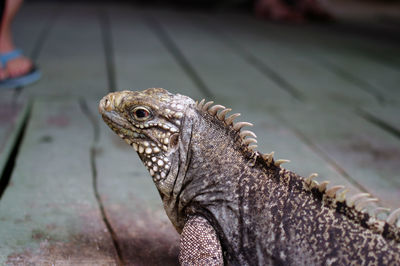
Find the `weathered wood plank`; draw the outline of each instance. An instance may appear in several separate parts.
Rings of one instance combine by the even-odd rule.
[[[223,42],[225,43],[228,48],[235,50],[255,66],[261,69],[266,68],[270,69],[284,80],[291,86],[301,92],[307,102],[331,104],[342,104],[352,106],[362,104],[373,104],[377,102],[375,95],[364,88],[337,75],[330,70],[321,66],[320,62],[314,62],[312,53],[305,53],[298,49],[293,49],[291,42],[284,42],[278,38],[270,35],[267,31],[261,33],[261,30],[256,31],[248,29],[250,25],[246,24],[241,26],[239,22],[227,22],[221,19],[215,19],[206,26],[211,34],[213,34]],[[201,27],[201,22],[204,18],[199,17],[196,24]]]
[[[31,58],[35,61],[42,50],[42,44],[46,41],[47,35],[50,32],[60,10],[59,5],[52,3],[53,4],[36,2],[26,2],[21,7],[13,21],[12,28],[13,38],[17,48],[22,50],[25,55]]]
[[[360,56],[347,54],[342,56],[340,56],[329,54],[324,54],[323,58],[335,66],[345,70],[359,80],[362,80],[377,90],[382,91],[384,97],[387,102],[398,103],[400,102],[400,92],[397,85],[400,84],[400,63],[396,66],[390,66],[377,62],[370,61]]]
[[[178,63],[162,42],[161,37],[152,31],[150,18],[145,17],[142,11],[134,9],[131,5],[126,6],[121,5],[117,6],[107,6],[106,10],[111,22],[111,28],[115,58],[115,63],[117,74],[117,83],[118,89],[143,89],[151,87],[162,87],[174,92],[178,92],[178,87],[180,93],[188,95],[195,98],[199,98],[201,93],[192,80],[186,75],[185,70]]]
[[[19,95],[18,91],[9,89],[0,91],[0,173],[2,173],[5,165],[16,142],[17,137],[20,131],[26,116],[28,115],[28,100],[26,97]],[[28,56],[35,56],[36,51],[39,46],[40,38],[44,38],[42,33],[46,28],[50,17],[53,18],[51,10],[54,10],[54,5],[46,6],[39,4],[31,4],[27,3],[21,8],[13,22],[12,27],[13,36],[17,47],[22,50]]]
[[[0,92],[0,176],[1,176],[8,161],[12,151],[17,141],[19,133],[20,134],[29,111],[29,104],[26,102],[21,102],[16,100],[13,95],[4,92]]]
[[[372,41],[360,38],[361,39],[355,47],[349,47],[353,43],[336,32],[319,29],[304,27],[292,27],[262,23],[256,21],[245,17],[240,17],[242,23],[237,23],[237,17],[232,17],[228,16],[224,23],[228,21],[237,28],[242,28],[243,33],[247,31],[258,37],[260,42],[273,41],[276,45],[291,49],[297,54],[301,54],[314,61],[322,67],[332,71],[340,79],[346,80],[364,90],[376,95],[381,95],[387,102],[398,102],[400,97],[397,87],[399,76],[399,66],[400,62],[396,61],[388,63],[382,58],[387,56],[396,58],[396,55],[400,54],[400,50],[398,46],[386,47],[387,42],[379,42],[374,51],[366,52],[362,48]],[[371,56],[374,52],[379,54],[379,56]]]
[[[214,38],[202,29],[195,27],[178,13],[162,11],[152,13],[152,18],[158,21],[165,32],[173,39],[177,46],[190,62],[198,73],[206,83],[215,97],[229,103],[237,102],[237,98],[243,101],[255,101],[259,104],[263,105],[268,104],[287,104],[296,101],[296,92],[286,90],[279,87],[267,77],[250,65],[241,57],[231,50],[218,40]]]
[[[241,16],[242,25],[248,25],[249,30],[257,30],[262,29],[266,35],[273,37],[275,35],[288,41],[295,46],[300,47],[302,46],[318,50],[333,51],[339,51],[348,54],[354,54],[366,57],[367,59],[390,65],[398,65],[400,52],[398,48],[398,43],[394,41],[388,41],[388,39],[376,38],[368,32],[367,25],[364,29],[364,34],[353,34],[350,30],[346,30],[344,25],[340,25],[340,22],[330,25],[317,23],[313,24],[293,25],[271,23],[248,16]],[[237,15],[229,16],[228,20],[238,20]],[[352,29],[354,32],[354,24]]]
[[[384,205],[392,207],[398,207],[399,203],[400,193],[399,162],[400,158],[400,143],[399,139],[368,122],[359,116],[344,110],[328,108],[314,107],[309,106],[307,109],[289,108],[277,110],[278,116],[283,117],[287,124],[300,135],[314,144],[317,148],[345,171],[350,178],[381,199]]]
[[[43,99],[34,103],[32,114],[11,181],[0,202],[0,264],[23,265],[31,264],[50,265],[64,264],[85,265],[116,265],[117,258],[111,238],[104,223],[93,191],[90,158],[91,141],[93,137],[93,129],[85,115],[81,110],[77,101],[62,101]]]
[[[58,2],[57,5],[60,5],[60,13],[54,23],[44,43],[37,61],[41,68],[43,75],[41,81],[26,89],[23,93],[29,95],[93,97],[100,98],[107,90],[107,77],[103,46],[98,11],[95,5],[87,5],[80,3],[64,3]]]
[[[388,130],[400,132],[400,106],[391,105],[379,106],[375,106],[377,105],[373,106],[366,106],[362,108],[361,109],[361,115],[362,115],[368,119],[369,117],[369,120],[377,122],[378,119],[384,123],[382,124],[386,124]],[[393,133],[399,136],[399,133]],[[384,125],[380,125],[384,127],[386,126]],[[388,128],[393,128],[391,129]]]

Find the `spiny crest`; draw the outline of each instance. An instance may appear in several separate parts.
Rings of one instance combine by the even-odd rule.
[[[232,109],[216,104],[215,106],[213,101],[205,102],[204,99],[199,102],[195,102],[197,107],[199,111],[206,112],[215,117],[219,120],[224,122],[227,126],[231,126],[234,130],[238,132],[240,136],[245,147],[247,147],[250,151],[255,152],[257,145],[257,138],[254,132],[247,130],[240,131],[244,126],[253,126],[253,124],[246,122],[232,122],[241,114],[235,113],[227,117],[226,116]],[[291,161],[282,159],[274,161],[273,153],[262,155],[262,157],[269,166],[272,162],[276,167],[280,167],[284,163],[290,162]]]
[[[346,195],[350,190],[341,185],[338,185],[328,188],[329,181],[324,181],[320,183],[314,180],[319,174],[314,173],[304,179],[304,183],[309,190],[315,189],[323,194],[323,198],[328,204],[336,206],[336,204],[341,203],[345,204],[349,210],[360,217],[365,214],[366,208],[369,204],[379,201],[375,198],[371,198],[369,193],[360,193],[351,197],[346,200]],[[241,131],[242,128],[246,126],[254,126],[250,123],[246,122],[232,122],[241,114],[235,113],[227,117],[226,116],[232,109],[217,104],[213,105],[213,101],[206,102],[203,98],[199,103],[195,102],[198,110],[205,112],[223,122],[228,126],[231,126],[240,136],[245,147],[254,152],[257,147],[256,142],[257,144],[256,136],[252,131],[246,130]],[[396,223],[400,223],[400,207],[390,213],[390,209],[379,207],[375,207],[375,208],[367,223],[371,229],[382,234],[385,223],[396,228],[397,232],[395,232],[393,238],[400,243],[400,227],[396,227]],[[273,165],[280,168],[283,163],[291,162],[289,160],[279,159],[274,161],[274,152],[270,152],[272,153],[260,154],[265,163],[269,166]],[[387,217],[385,221],[378,220],[376,216],[382,213],[387,213]]]
[[[247,130],[241,131],[242,128],[248,126],[253,126],[253,124],[246,122],[233,122],[241,114],[235,113],[227,117],[226,118],[227,113],[233,110],[217,104],[213,105],[214,101],[205,102],[204,98],[198,104],[196,101],[196,105],[199,110],[212,116],[225,123],[225,125],[229,126],[238,133],[241,139],[244,146],[249,150],[254,152],[257,147],[258,146],[253,144],[257,143],[255,132],[254,134],[252,131]]]

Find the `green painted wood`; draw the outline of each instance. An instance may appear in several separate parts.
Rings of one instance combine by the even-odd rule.
[[[215,97],[229,103],[240,101],[254,101],[262,105],[289,104],[296,100],[290,93],[279,87],[272,81],[249,64],[235,52],[227,48],[225,45],[202,29],[194,26],[179,13],[164,11],[152,12],[153,19],[157,20],[166,33],[173,39],[177,46],[190,62],[197,73],[205,82]]]
[[[344,53],[360,55],[375,61],[390,65],[398,65],[400,52],[398,48],[398,42],[380,38],[376,38],[374,35],[368,34],[367,26],[363,27],[359,27],[364,33],[357,32],[355,29],[356,25],[350,23],[348,28],[340,21],[331,25],[320,23],[312,23],[300,25],[269,23],[265,21],[257,19],[251,16],[241,16],[242,25],[250,25],[249,30],[256,29],[261,29],[273,35],[276,34],[281,37],[290,40],[292,44],[300,46],[308,46],[313,43],[312,48],[321,48],[327,51],[339,51]],[[229,14],[227,20],[238,20],[237,15]],[[393,30],[391,34],[396,34]]]
[[[111,23],[112,40],[114,49],[117,83],[118,89],[144,89],[152,87],[162,87],[171,91],[188,95],[194,98],[199,98],[202,94],[178,63],[162,42],[161,37],[151,29],[151,19],[147,17],[142,10],[135,9],[130,5],[125,6],[119,5],[105,8]]]
[[[107,79],[98,12],[97,7],[84,5],[52,3],[42,4],[33,3],[24,6],[16,20],[15,29],[17,42],[27,55],[38,56],[38,62],[44,76],[40,82],[23,90],[21,98],[43,95],[51,95],[55,98],[45,98],[35,104],[30,125],[27,131],[10,183],[0,203],[1,264],[8,262],[12,264],[59,264],[114,265],[118,264],[118,257],[110,234],[104,222],[93,190],[90,157],[90,150],[93,139],[93,128],[82,111],[76,99],[71,100],[71,96],[100,98],[107,90]],[[61,9],[60,17],[55,15]]]
[[[355,55],[351,55],[347,54],[343,56],[327,55],[324,54],[324,59],[335,66],[340,66],[341,69],[345,69],[347,72],[352,74],[357,80],[363,80],[378,90],[382,92],[387,102],[398,103],[400,102],[400,93],[399,89],[400,79],[400,62],[395,66],[389,66],[378,62],[374,62],[369,60],[365,60],[365,58]]]
[[[16,143],[18,135],[22,129],[23,123],[29,112],[29,106],[27,97],[21,96],[16,90],[10,89],[4,90],[0,90],[0,173],[3,173],[4,168],[9,160],[9,157]],[[38,5],[24,4],[17,14],[13,21],[12,28],[14,42],[18,48],[22,50],[24,54],[30,57],[35,56],[35,51],[41,45],[38,45],[43,34],[42,33],[47,27],[46,23],[51,21],[47,18],[52,17],[52,13],[48,11],[55,9],[52,4],[50,8],[43,5]]]
[[[20,101],[16,100],[14,96],[12,91],[4,91],[0,93],[0,175],[1,177],[5,168],[13,149],[15,146],[19,135],[23,127],[25,120],[29,113],[30,107],[29,103],[25,101]]]
[[[99,98],[108,90],[107,85],[107,76],[100,24],[99,13],[95,5],[79,3],[64,3],[58,2],[60,13],[56,18],[54,23],[46,39],[42,45],[41,52],[37,61],[41,68],[43,76],[41,81],[24,90],[24,94],[30,96],[42,95],[45,96],[63,96],[94,97]],[[55,4],[48,4],[54,7]]]
[[[225,43],[227,47],[235,50],[244,57],[250,60],[259,62],[273,71],[293,87],[299,91],[304,95],[307,102],[330,104],[342,104],[351,106],[373,104],[377,102],[375,96],[356,84],[338,76],[330,70],[321,66],[321,64],[312,60],[313,55],[305,53],[301,50],[292,48],[292,43],[282,41],[266,32],[261,35],[261,31],[248,31],[250,25],[240,26],[236,26],[241,22],[227,23],[221,19],[214,19],[211,23],[207,23],[205,27],[220,40]],[[196,24],[200,27],[205,18],[199,17]]]
[[[25,2],[17,13],[13,21],[12,26],[13,39],[17,48],[22,50],[24,54],[35,61],[37,56],[39,56],[41,51],[42,45],[46,40],[47,35],[51,30],[51,28],[57,18],[60,10],[59,6],[56,4],[51,4],[40,2]]]
[[[397,134],[399,137],[400,132],[400,110],[400,106],[390,105],[387,105],[383,106],[366,106],[361,109],[361,115],[372,118],[372,120],[379,120],[381,121],[385,124],[390,127],[394,130],[398,132]]]
[[[90,149],[93,138],[93,130],[87,118],[80,108],[78,101],[62,101],[45,99],[35,101],[30,121],[20,151],[10,183],[0,202],[0,264],[21,265],[33,264],[38,265],[78,264],[83,265],[116,265],[116,255],[110,235],[104,223],[93,191],[90,158]]]
[[[20,131],[24,120],[28,113],[28,99],[22,95],[22,97],[14,90],[0,90],[0,171],[1,173],[15,144],[18,134]],[[21,9],[17,14],[12,25],[12,29],[14,41],[17,47],[23,51],[25,55],[32,56],[35,52],[35,48],[41,36],[47,25],[48,19],[52,13],[48,11],[54,10],[54,6],[49,7],[41,4],[28,4],[23,5]]]
[[[241,16],[241,23],[237,23],[238,19],[236,16],[231,17],[229,15],[225,22],[233,23],[235,28],[242,28],[243,33],[247,31],[258,37],[264,42],[269,40],[275,42],[279,46],[285,47],[291,49],[298,54],[303,54],[320,65],[323,68],[330,70],[338,76],[363,89],[382,96],[387,102],[398,102],[400,96],[397,87],[399,76],[399,66],[400,62],[396,61],[389,63],[383,57],[397,58],[400,53],[398,46],[387,47],[391,43],[379,41],[380,45],[376,44],[374,50],[365,47],[370,43],[374,42],[369,39],[362,39],[358,42],[353,43],[351,38],[344,37],[340,32],[330,31],[329,28],[300,26],[301,27],[293,27],[263,23]],[[355,47],[351,47],[354,43]]]
[[[361,117],[345,110],[333,109],[325,106],[324,108],[308,106],[309,107],[300,109],[294,107],[282,109],[276,111],[278,117],[282,117],[285,122],[296,132],[304,138],[311,142],[326,156],[347,173],[350,178],[360,184],[374,195],[381,199],[384,206],[399,207],[400,187],[399,168],[400,152],[400,143],[399,139],[370,123]]]

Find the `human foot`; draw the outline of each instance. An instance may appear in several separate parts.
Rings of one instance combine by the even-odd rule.
[[[6,53],[0,53],[0,58],[4,66],[5,70],[3,74],[7,77],[10,78],[14,78],[22,76],[28,73],[32,70],[33,66],[33,64],[31,60],[21,54],[21,52],[17,50],[16,50]],[[0,71],[0,80],[3,78],[1,71]]]
[[[0,89],[7,88],[12,88],[23,87],[33,83],[40,79],[41,75],[40,71],[34,66],[31,60],[23,56],[20,50],[14,50],[7,53],[0,53],[0,66],[4,66],[6,67],[0,68]]]

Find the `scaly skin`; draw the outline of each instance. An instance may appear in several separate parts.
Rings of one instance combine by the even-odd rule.
[[[162,89],[150,89],[140,92],[123,91],[109,94],[100,101],[99,110],[104,120],[112,129],[138,152],[140,158],[148,169],[161,196],[167,214],[177,231],[182,234],[180,261],[182,265],[264,265],[268,264],[287,265],[398,265],[400,261],[400,229],[394,225],[399,211],[392,213],[386,223],[360,210],[368,198],[345,200],[344,193],[336,194],[339,187],[326,188],[326,183],[319,184],[312,180],[313,176],[305,179],[281,167],[279,161],[274,161],[271,154],[261,154],[250,145],[254,133],[240,130],[246,123],[232,123],[234,116],[224,118],[227,111],[221,106],[211,106],[202,102],[198,104],[186,96],[171,94]]]

